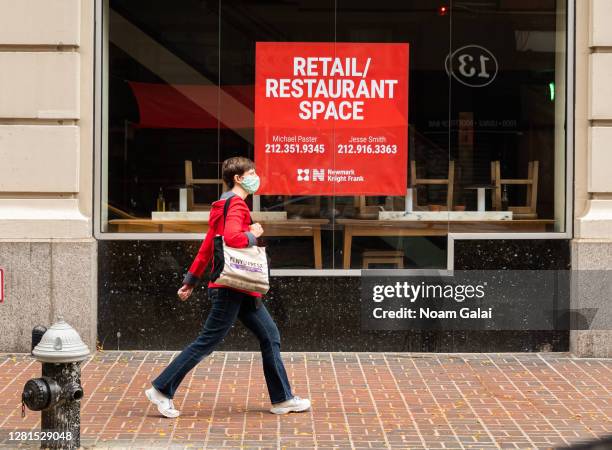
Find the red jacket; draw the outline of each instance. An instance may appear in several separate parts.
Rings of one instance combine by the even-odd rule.
[[[258,244],[255,236],[249,231],[250,219],[250,213],[247,205],[243,199],[230,191],[226,191],[217,201],[213,202],[209,217],[209,228],[197,254],[183,282],[185,284],[195,285],[202,276],[204,271],[211,261],[213,253],[213,239],[215,235],[223,235],[225,243],[231,247],[242,248]],[[223,212],[225,201],[230,197],[234,197],[228,210],[224,230],[223,217]],[[257,297],[261,297],[262,293],[230,288]],[[208,287],[212,288],[219,287],[227,288],[229,287],[209,282]]]

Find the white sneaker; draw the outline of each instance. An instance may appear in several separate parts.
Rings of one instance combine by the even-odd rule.
[[[274,404],[270,411],[271,413],[276,414],[286,414],[290,412],[300,412],[308,410],[310,408],[311,404],[310,400],[306,399],[303,399],[298,396],[294,396],[294,397],[290,399],[280,403]]]
[[[174,408],[173,400],[168,398],[153,387],[149,389],[145,390],[145,395],[152,403],[156,405],[159,412],[164,416],[170,418],[175,418],[179,416],[180,412]]]

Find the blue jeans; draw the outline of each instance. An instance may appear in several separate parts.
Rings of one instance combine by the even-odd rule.
[[[215,348],[222,342],[237,318],[249,329],[255,334],[259,341],[262,355],[264,374],[270,398],[271,403],[280,403],[293,397],[280,352],[280,335],[275,323],[263,304],[259,308],[255,308],[255,297],[241,292],[226,288],[208,288],[208,294],[212,304],[212,308],[199,336],[176,357],[152,383],[155,388],[169,398],[173,398],[176,391],[186,374],[206,356],[212,353]]]

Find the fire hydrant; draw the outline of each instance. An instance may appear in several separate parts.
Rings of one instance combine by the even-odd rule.
[[[87,358],[90,353],[89,349],[76,331],[60,317],[43,335],[39,343],[33,342],[34,347],[32,351],[33,357],[42,363],[42,377],[28,380],[24,387],[22,395],[22,413],[25,414],[25,406],[34,411],[42,411],[40,439],[41,448],[62,449],[76,449],[80,447],[80,401],[84,394],[80,379],[80,362]],[[33,332],[33,339],[38,334]]]

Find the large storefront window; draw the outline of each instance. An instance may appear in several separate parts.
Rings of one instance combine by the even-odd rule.
[[[255,1],[237,0],[205,1],[109,0],[104,14],[104,129],[101,164],[100,233],[122,233],[175,233],[205,233],[210,205],[222,193],[220,165],[229,156],[244,155],[254,160],[263,182],[261,194],[250,199],[254,220],[262,223],[273,258],[273,269],[445,268],[448,233],[534,233],[566,231],[566,0],[377,1],[353,0]]]

